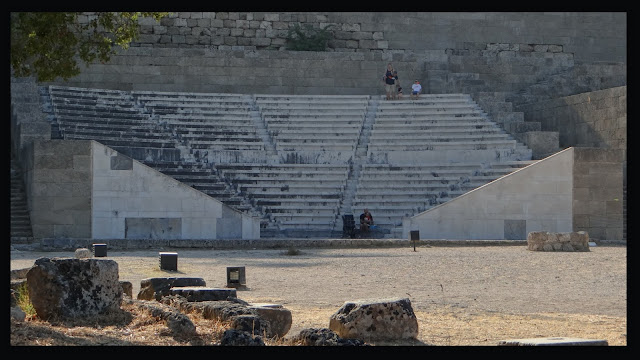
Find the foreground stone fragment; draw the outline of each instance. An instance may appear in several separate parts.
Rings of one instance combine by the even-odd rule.
[[[173,286],[169,291],[169,295],[179,295],[187,299],[187,301],[194,301],[198,302],[205,301],[213,301],[226,300],[229,298],[236,298],[237,294],[236,289],[232,289],[210,288],[202,286],[193,286],[181,287]]]
[[[278,304],[273,304],[259,303],[257,304],[253,304],[249,307],[256,311],[259,316],[267,320],[271,325],[271,334],[272,334],[278,337],[284,337],[290,329],[292,324],[292,316],[291,311]]]
[[[220,345],[223,346],[265,346],[265,344],[261,337],[262,336],[252,336],[249,332],[233,329],[229,329],[231,330],[226,330],[223,334]]]
[[[165,278],[149,278],[141,280],[140,286],[140,290],[137,296],[137,299],[142,300],[153,300],[151,299],[159,300],[164,296],[170,295],[170,288],[175,287],[207,286],[204,278],[186,277],[167,277]]]
[[[92,253],[89,249],[85,248],[80,248],[75,250],[75,257],[78,259],[87,259],[92,257]]]
[[[396,298],[390,299],[360,300],[346,303],[335,313],[330,318],[329,328],[343,338],[355,338],[367,340],[390,340],[415,339],[418,335],[418,322],[408,298]]]
[[[344,339],[339,336],[332,330],[325,328],[309,328],[299,331],[301,332],[292,338],[293,341],[300,341],[302,346],[367,346],[363,341],[356,339]]]
[[[164,320],[167,326],[174,336],[183,337],[188,337],[197,335],[196,326],[187,315],[180,312],[176,309],[170,306],[156,302],[152,303],[149,303],[145,301],[135,300],[127,300],[148,312],[155,317]]]
[[[27,272],[27,283],[30,299],[38,316],[43,319],[47,319],[53,316],[72,317],[89,316],[120,309],[122,297],[122,288],[119,281],[118,265],[114,260],[99,259],[41,258],[36,260],[34,266]]]

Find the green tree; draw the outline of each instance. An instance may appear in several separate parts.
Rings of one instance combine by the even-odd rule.
[[[287,49],[297,51],[325,51],[328,45],[328,41],[332,39],[333,35],[330,29],[333,25],[328,25],[323,28],[314,29],[310,24],[305,24],[303,29],[299,24],[294,24],[294,26],[288,30],[287,37]]]
[[[10,17],[10,61],[14,76],[20,77],[36,75],[38,81],[52,81],[59,77],[65,80],[80,74],[79,59],[88,65],[96,61],[107,62],[116,52],[117,46],[126,50],[132,41],[137,39],[139,32],[138,18],[149,17],[158,21],[170,13],[163,12],[99,12],[87,14],[89,21],[78,21],[82,12],[11,12]]]

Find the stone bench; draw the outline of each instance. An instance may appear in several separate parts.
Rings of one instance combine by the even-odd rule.
[[[589,237],[588,233],[584,231],[572,232],[552,232],[536,231],[534,232],[529,232],[527,236],[527,249],[533,251],[566,251],[570,252],[579,251],[590,251],[589,246]]]

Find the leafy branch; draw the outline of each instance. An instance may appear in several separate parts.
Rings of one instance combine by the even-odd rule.
[[[329,40],[333,38],[333,34],[329,29],[334,25],[328,25],[323,28],[314,28],[309,24],[305,24],[303,29],[299,24],[294,24],[294,26],[288,30],[287,37],[287,49],[297,51],[325,51]]]

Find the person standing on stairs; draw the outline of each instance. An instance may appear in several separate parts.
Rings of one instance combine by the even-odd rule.
[[[386,100],[392,100],[395,96],[396,89],[395,82],[394,71],[393,67],[391,63],[388,63],[387,68],[385,74],[383,78],[383,82],[385,87],[386,95]]]

